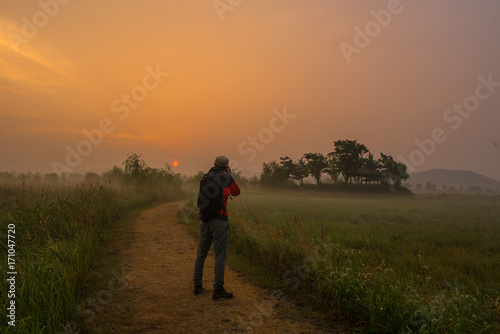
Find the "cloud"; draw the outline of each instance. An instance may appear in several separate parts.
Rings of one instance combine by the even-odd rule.
[[[0,78],[4,83],[0,85],[0,89],[5,89],[17,94],[23,94],[26,89],[39,91],[45,93],[51,93],[57,88],[66,85],[67,83],[76,84],[83,84],[76,76],[78,69],[67,59],[55,49],[50,47],[40,36],[23,45],[16,51],[9,37],[10,34],[20,32],[20,28],[16,25],[4,18],[0,18]]]

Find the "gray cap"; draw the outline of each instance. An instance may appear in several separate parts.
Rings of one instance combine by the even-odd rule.
[[[225,156],[221,155],[222,156],[217,156],[214,163],[218,166],[221,167],[227,167],[229,163],[229,159]]]

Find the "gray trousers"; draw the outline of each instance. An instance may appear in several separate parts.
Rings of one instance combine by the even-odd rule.
[[[199,233],[199,239],[197,253],[197,257],[195,263],[193,280],[195,285],[202,285],[202,282],[204,263],[212,243],[213,243],[215,256],[214,276],[214,291],[222,288],[224,284],[224,280],[225,260],[227,255],[228,235],[229,226],[227,221],[215,219],[212,219],[208,222],[200,222]]]

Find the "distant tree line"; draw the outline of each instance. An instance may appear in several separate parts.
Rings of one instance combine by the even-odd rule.
[[[122,164],[123,168],[116,166],[100,175],[95,172],[88,172],[84,175],[77,173],[63,173],[59,174],[55,173],[48,173],[44,174],[38,173],[30,173],[0,172],[0,182],[6,183],[17,182],[29,184],[38,183],[47,183],[51,184],[66,183],[88,183],[104,185],[109,185],[128,188],[136,191],[140,191],[165,185],[180,187],[182,182],[182,178],[180,174],[173,171],[167,163],[164,168],[151,168],[137,153],[129,153],[126,160]]]
[[[293,183],[303,185],[304,179],[310,176],[314,179],[317,185],[321,184],[325,175],[329,176],[332,183],[367,183],[385,184],[399,190],[403,181],[409,178],[407,171],[407,166],[403,163],[395,161],[392,156],[382,153],[378,159],[363,145],[354,140],[345,139],[334,141],[333,151],[325,155],[321,153],[305,153],[302,157],[295,161],[288,156],[263,164],[260,180],[263,185],[273,186]]]
[[[439,186],[429,181],[424,184],[420,183],[412,184],[406,184],[405,186],[416,191],[435,192],[439,191],[449,193],[458,193],[481,194],[483,193],[488,194],[493,194],[500,192],[499,188],[495,190],[487,187],[486,188],[482,188],[476,185],[472,185],[465,187],[462,185],[443,185]]]

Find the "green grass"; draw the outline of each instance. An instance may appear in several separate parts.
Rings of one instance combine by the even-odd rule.
[[[0,260],[3,269],[7,262],[7,226],[15,223],[16,279],[16,317],[15,326],[8,326],[6,316],[8,287],[6,283],[7,275],[5,270],[0,271],[0,278],[4,283],[0,285],[1,298],[0,325],[0,333],[63,333],[67,324],[80,321],[77,310],[79,303],[87,297],[87,287],[91,285],[94,273],[91,269],[95,256],[111,223],[130,211],[156,201],[174,197],[171,187],[162,192],[160,188],[138,192],[88,184],[73,186],[39,184],[35,185],[4,184],[0,188],[0,195],[2,202],[0,209]]]
[[[255,263],[260,263],[275,279],[272,288],[280,288],[287,295],[296,296],[301,302],[343,311],[370,331],[378,333],[494,333],[499,331],[500,302],[500,200],[498,196],[474,196],[462,195],[402,197],[387,195],[338,194],[325,196],[314,192],[283,192],[274,194],[243,194],[229,204],[232,249]]]

